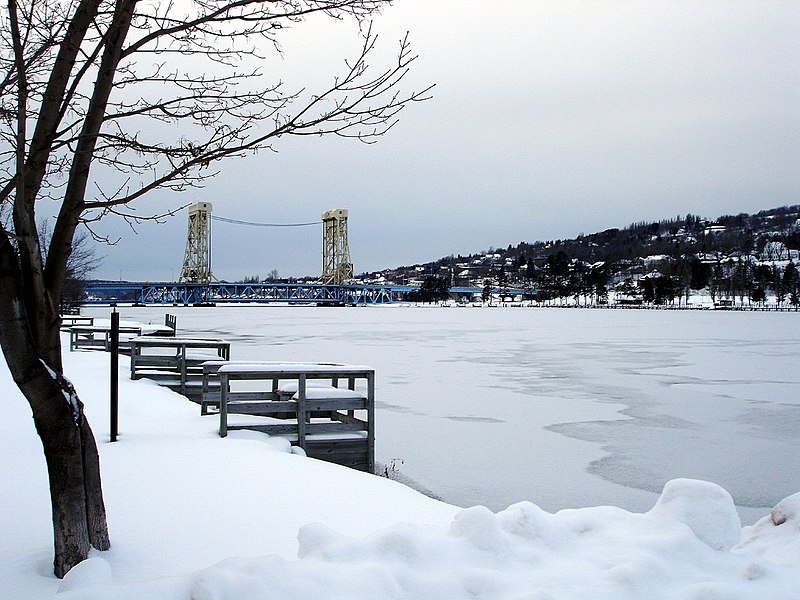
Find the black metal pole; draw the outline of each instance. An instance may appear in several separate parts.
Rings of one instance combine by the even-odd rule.
[[[118,360],[119,356],[119,314],[115,308],[111,315],[110,350],[111,359],[110,372],[110,441],[113,442],[117,441],[118,427],[118,378],[119,364]]]

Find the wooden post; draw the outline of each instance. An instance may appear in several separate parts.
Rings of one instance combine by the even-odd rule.
[[[298,439],[298,445],[306,451],[306,416],[306,386],[307,382],[305,373],[300,373],[298,378],[297,407]]]
[[[118,407],[119,345],[119,313],[114,309],[111,315],[110,348],[110,421],[110,441],[113,442],[117,441],[118,429]]]
[[[187,364],[187,346],[185,343],[181,345],[179,352],[180,370],[180,393],[185,396],[186,392]]]
[[[368,473],[375,473],[375,463],[374,459],[375,445],[375,386],[374,371],[369,371],[367,378],[367,445],[367,451]]]
[[[356,388],[356,382],[355,377],[349,377],[348,380],[348,389],[351,390],[355,390]],[[353,417],[355,416],[355,410],[350,410],[347,412],[348,416]]]
[[[228,401],[229,383],[228,374],[223,372],[224,373],[219,373],[220,385],[220,405],[219,407],[220,423],[219,433],[220,437],[227,437],[227,423]]]

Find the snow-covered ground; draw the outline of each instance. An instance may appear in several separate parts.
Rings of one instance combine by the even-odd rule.
[[[403,459],[399,469],[451,502],[472,507],[465,510],[430,499],[394,482],[289,454],[285,445],[258,434],[238,432],[226,439],[217,438],[215,417],[200,417],[197,406],[148,382],[125,380],[126,359],[122,359],[120,442],[108,444],[108,355],[94,352],[65,353],[65,368],[85,402],[99,442],[113,548],[78,568],[62,583],[51,577],[51,535],[44,466],[27,407],[0,365],[0,390],[7,409],[0,426],[6,456],[1,464],[0,599],[53,597],[60,586],[66,599],[250,600],[257,598],[796,598],[800,583],[800,495],[786,499],[770,516],[772,506],[798,490],[798,323],[794,314],[506,309],[219,307],[212,309],[174,309],[181,334],[229,336],[235,359],[322,360],[372,364],[378,370],[378,460]],[[122,309],[125,320],[162,322],[163,309]],[[749,523],[763,517],[755,526],[740,529],[739,514]],[[739,515],[728,494],[716,482],[734,493]]]

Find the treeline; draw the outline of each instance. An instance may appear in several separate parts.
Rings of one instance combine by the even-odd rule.
[[[651,271],[639,277],[625,276],[612,263],[588,263],[570,258],[564,251],[547,257],[544,265],[540,267],[531,262],[525,265],[521,276],[512,280],[502,265],[484,281],[484,296],[488,291],[503,294],[509,290],[523,288],[532,296],[543,302],[571,299],[577,304],[604,303],[608,301],[610,293],[614,291],[617,303],[650,303],[658,305],[688,303],[692,291],[707,290],[713,301],[723,298],[738,299],[739,303],[764,303],[768,296],[773,296],[777,305],[788,304],[796,306],[800,303],[798,292],[798,268],[792,260],[780,265],[758,263],[749,257],[713,262],[703,261],[696,257],[683,257],[676,260],[664,260]]]
[[[723,215],[712,221],[693,214],[650,222],[638,222],[575,238],[524,243],[469,256],[449,256],[423,266],[423,272],[444,278],[461,287],[483,287],[485,294],[508,288],[525,289],[543,301],[571,298],[578,302],[605,302],[612,291],[623,301],[663,304],[687,301],[692,290],[707,290],[712,299],[725,298],[762,304],[769,296],[777,303],[798,304],[796,263],[800,246],[800,204],[747,214]],[[396,268],[392,275],[410,276],[421,269],[417,266]]]
[[[793,249],[800,249],[800,229],[797,225],[800,214],[800,204],[761,211],[755,214],[722,215],[713,221],[692,214],[658,221],[633,223],[621,229],[613,228],[587,235],[581,234],[575,238],[521,243],[515,246],[510,245],[505,249],[492,247],[486,252],[470,255],[451,255],[423,265],[432,270],[440,266],[451,266],[479,259],[489,254],[498,253],[502,259],[544,261],[551,255],[563,250],[570,258],[593,262],[602,261],[611,262],[629,260],[655,255],[664,255],[675,259],[689,255],[717,254],[726,256],[735,252],[760,254],[768,243],[778,241]]]

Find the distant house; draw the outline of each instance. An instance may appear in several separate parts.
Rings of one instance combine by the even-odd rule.
[[[643,258],[644,263],[647,267],[651,267],[660,263],[667,262],[671,260],[669,256],[663,254],[659,255],[651,255]]]
[[[718,310],[729,310],[733,308],[735,304],[734,300],[729,298],[720,298],[714,302],[714,308]]]
[[[469,268],[463,268],[455,272],[454,282],[453,282],[456,287],[470,287],[472,283],[472,273]]]
[[[644,283],[644,281],[648,280],[657,279],[664,277],[664,275],[657,270],[653,270],[648,273],[642,276],[637,280],[637,284],[641,287]]]
[[[790,254],[789,250],[785,244],[778,241],[772,241],[766,243],[760,257],[762,261],[773,261],[790,260]]]

